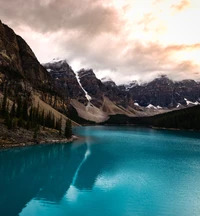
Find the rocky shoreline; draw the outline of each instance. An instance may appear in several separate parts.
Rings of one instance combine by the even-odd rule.
[[[36,145],[47,144],[55,144],[70,143],[78,139],[78,137],[73,135],[72,137],[68,139],[64,138],[60,139],[51,139],[37,140],[30,142],[24,142],[8,144],[9,143],[2,144],[0,145],[0,149],[4,149],[20,147],[27,147]]]
[[[12,130],[8,130],[6,126],[5,125],[0,123],[0,149],[14,148],[17,147],[25,147],[30,146],[43,144],[68,143],[73,142],[73,141],[78,139],[78,137],[74,135],[71,138],[67,139],[63,134],[59,136],[59,132],[57,130],[41,127],[39,131],[38,130],[37,138],[34,138],[34,131],[32,130],[28,130],[21,128],[16,128]]]

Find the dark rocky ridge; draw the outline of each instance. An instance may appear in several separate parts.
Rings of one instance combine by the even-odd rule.
[[[82,86],[88,93],[92,98],[91,102],[96,106],[99,107],[101,106],[103,102],[103,98],[105,90],[105,87],[102,82],[98,79],[96,77],[92,69],[88,70],[83,69],[78,72],[81,84],[82,84]]]
[[[175,107],[179,104],[186,105],[185,97],[188,100],[193,102],[200,101],[200,84],[196,82],[193,80],[186,80],[174,82],[167,77],[166,76],[162,76],[158,78],[157,78],[150,82],[142,85],[135,85],[127,91],[125,87],[121,86],[121,90],[125,92],[129,95],[129,98],[133,100],[142,106],[147,106],[150,104],[157,106],[166,107],[170,108]]]
[[[70,101],[71,98],[77,99],[79,101],[85,104],[86,104],[86,101],[85,94],[79,84],[76,77],[75,73],[66,61],[67,60],[53,60],[52,62],[44,64],[43,65],[48,71],[51,76],[55,81],[57,88],[62,92],[65,97],[65,99]]]
[[[46,90],[47,91],[53,91],[55,87],[52,79],[49,75],[46,70],[38,61],[30,47],[27,44],[20,36],[16,35],[14,31],[6,25],[5,25],[0,22],[0,72],[7,76],[11,79],[16,78],[25,80],[34,85],[34,89],[35,88],[39,90],[42,89],[42,91]]]
[[[104,96],[109,98],[110,100],[118,105],[121,105],[125,107],[127,106],[127,97],[125,92],[120,91],[116,84],[112,81],[109,81],[104,83],[96,77],[96,76],[92,69],[88,70],[83,69],[78,72],[79,73],[80,81],[83,87],[89,94],[92,98],[92,103],[98,107],[99,107],[102,105]]]

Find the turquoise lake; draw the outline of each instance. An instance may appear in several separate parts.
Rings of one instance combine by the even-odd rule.
[[[85,138],[77,141],[72,144],[65,144],[43,145],[5,150],[0,150],[0,216],[14,216],[16,215],[25,216],[106,216],[200,216],[200,133],[196,132],[155,130],[146,128],[122,127],[91,126],[89,127],[80,127],[74,128],[74,133]]]

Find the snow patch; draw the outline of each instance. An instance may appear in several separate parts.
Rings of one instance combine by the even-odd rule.
[[[76,78],[80,86],[84,92],[85,93],[85,97],[86,97],[88,101],[88,105],[87,105],[88,107],[92,98],[91,97],[88,93],[83,87],[80,81],[80,78],[78,72],[75,72]]]
[[[141,106],[137,103],[134,103],[135,106]]]
[[[190,101],[185,98],[183,99],[185,100],[187,105],[199,105],[200,103],[198,101],[194,102]]]
[[[158,108],[154,106],[152,106],[154,105],[150,104],[145,108],[156,109]]]

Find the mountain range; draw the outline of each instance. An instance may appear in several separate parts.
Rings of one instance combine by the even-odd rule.
[[[73,120],[75,125],[79,122],[90,122],[99,123],[107,121],[111,116],[120,115],[131,117],[143,117],[156,115],[200,104],[200,83],[193,80],[174,81],[163,75],[147,83],[139,84],[135,81],[130,80],[130,84],[118,85],[109,78],[98,79],[92,69],[82,69],[77,72],[75,72],[65,59],[54,59],[50,62],[44,64],[40,64],[35,55],[27,43],[10,28],[6,25],[0,22],[0,86],[1,98],[6,87],[9,99],[13,103],[19,95],[29,97],[29,105],[33,104],[38,105],[47,112],[51,109],[56,115],[58,119],[61,114],[65,120],[67,116]]]
[[[98,122],[102,122],[106,120],[111,116],[119,114],[134,117],[150,116],[196,105],[200,104],[200,83],[193,80],[172,81],[166,76],[161,76],[148,83],[138,84],[137,81],[133,81],[128,84],[121,85],[117,85],[109,78],[98,79],[92,69],[82,69],[75,73],[65,60],[54,59],[53,61],[42,65],[47,69],[51,77],[55,79],[57,84],[60,88],[65,89],[65,93],[68,93],[71,99],[71,104],[76,110],[79,116],[90,121]]]

